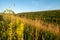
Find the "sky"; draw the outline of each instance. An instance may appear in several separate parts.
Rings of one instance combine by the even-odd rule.
[[[14,11],[16,13],[25,12],[38,11],[49,10],[53,10],[60,9],[60,0],[0,0],[0,12],[4,11],[6,9],[10,9]]]

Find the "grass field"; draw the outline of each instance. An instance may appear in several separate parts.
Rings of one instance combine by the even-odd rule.
[[[39,12],[41,11],[37,12],[30,12],[22,13],[14,14],[0,13],[0,40],[60,40],[60,10],[52,10],[48,11],[43,11]]]

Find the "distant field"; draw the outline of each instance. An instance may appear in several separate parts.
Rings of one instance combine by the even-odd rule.
[[[44,11],[38,12],[40,11],[36,12],[29,12],[23,13],[19,13],[17,14],[21,17],[25,17],[29,19],[36,20],[34,19],[43,20],[45,23],[45,21],[51,23],[55,23],[60,24],[60,10],[51,10],[49,11]]]

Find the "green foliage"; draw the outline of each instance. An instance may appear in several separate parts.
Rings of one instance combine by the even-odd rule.
[[[0,16],[0,21],[2,21],[3,20],[3,16],[1,14]]]
[[[47,40],[56,40],[57,39],[57,35],[54,33],[46,30],[42,30],[42,29],[37,30],[37,31],[36,33],[36,28],[35,27],[28,24],[25,25],[24,34],[24,40],[37,40],[35,39],[40,40],[44,40],[42,39]],[[37,32],[37,36],[36,34]]]
[[[34,27],[30,26],[32,25],[26,24],[25,23],[24,34],[24,40],[33,40],[34,38],[35,32]]]
[[[42,31],[42,35],[45,40],[55,40],[56,38],[56,34],[54,33],[52,33],[48,31]]]

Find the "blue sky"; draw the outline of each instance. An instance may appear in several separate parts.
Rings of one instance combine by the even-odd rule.
[[[17,13],[22,12],[28,12],[33,11],[37,11],[50,10],[60,9],[60,0],[0,0],[0,12],[1,12],[6,9],[9,8],[13,10],[13,11]]]

